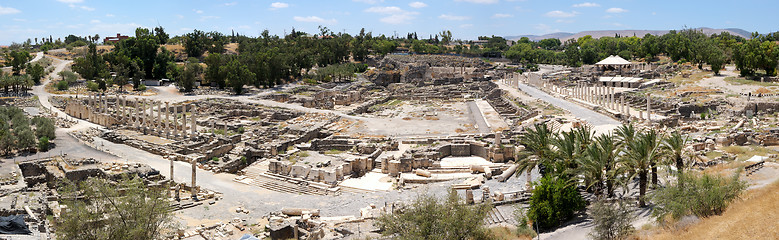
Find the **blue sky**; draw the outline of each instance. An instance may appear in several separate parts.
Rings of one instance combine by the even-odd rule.
[[[0,0],[0,45],[6,45],[12,42],[21,42],[29,38],[49,36],[56,38],[72,34],[83,36],[98,34],[103,37],[120,33],[132,35],[136,27],[153,27],[161,24],[172,36],[196,30],[217,31],[229,34],[231,30],[250,36],[256,36],[265,29],[280,36],[294,28],[311,33],[318,32],[317,26],[322,25],[336,31],[345,31],[353,35],[362,27],[376,34],[405,36],[407,32],[417,32],[421,38],[445,30],[451,30],[455,39],[472,39],[484,35],[496,35],[503,36],[596,30],[639,29],[662,30],[689,27],[736,28],[764,33],[778,31],[776,12],[779,2],[766,0],[762,1],[743,0],[739,1],[639,0],[596,0],[574,1],[546,0],[365,0],[303,1],[283,0],[261,1],[233,0],[159,0],[155,1],[139,0],[120,1],[74,0]]]

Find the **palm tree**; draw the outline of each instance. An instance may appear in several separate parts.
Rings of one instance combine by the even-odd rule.
[[[525,150],[517,155],[532,155],[533,157],[525,156],[519,162],[519,166],[518,171],[527,171],[527,184],[530,185],[531,179],[530,175],[533,168],[541,164],[548,166],[553,158],[553,152],[551,148],[551,143],[552,139],[555,134],[547,127],[547,125],[542,123],[534,125],[534,128],[530,128],[523,134],[519,137],[518,142],[524,146]],[[521,159],[518,156],[517,159]]]
[[[655,161],[655,159],[659,157],[661,153],[660,143],[657,132],[651,129],[650,131],[641,133],[635,136],[632,141],[622,143],[626,144],[625,153],[623,156],[623,161],[626,166],[634,172],[629,179],[632,179],[637,174],[639,178],[639,204],[641,207],[645,206],[645,198],[649,171]]]
[[[555,160],[550,167],[553,167],[552,171],[556,174],[565,174],[576,168],[577,163],[576,162],[582,154],[582,149],[577,140],[576,134],[573,130],[568,132],[563,132],[557,135],[552,138],[552,144],[554,152]]]
[[[663,139],[663,148],[665,152],[669,158],[673,159],[676,168],[679,175],[683,174],[684,162],[682,157],[683,153],[683,149],[688,139],[687,137],[683,137],[678,131],[675,131],[667,137]]]

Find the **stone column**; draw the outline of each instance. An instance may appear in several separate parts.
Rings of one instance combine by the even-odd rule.
[[[651,121],[651,101],[650,96],[648,93],[646,97],[647,101],[647,120],[650,121]]]
[[[175,138],[178,133],[178,122],[177,109],[174,105],[173,112],[173,117],[172,121],[173,127],[173,133],[174,134],[172,134]]]
[[[157,121],[156,126],[157,124],[157,130],[158,134],[162,135],[163,131],[162,125],[163,127],[162,110],[162,104],[161,102],[157,102]]]
[[[169,102],[165,102],[165,120],[164,124],[165,134],[167,136],[169,136],[170,130],[170,109]]]
[[[133,108],[133,113],[134,118],[133,125],[135,128],[139,128],[140,121],[138,112],[139,110],[139,102],[137,98],[136,98],[134,102],[135,104]]]
[[[197,167],[196,166],[197,162],[196,159],[191,159],[192,175],[191,174],[192,187],[191,192],[193,200],[194,199],[196,199],[198,190],[196,183],[196,171]]]
[[[620,109],[621,113],[626,114],[627,114],[625,102],[624,97],[624,95],[621,95],[620,98]]]
[[[182,137],[186,137],[187,133],[187,118],[186,114],[188,109],[188,105],[183,105],[182,114],[182,133]]]
[[[190,116],[191,120],[191,124],[190,127],[191,133],[191,137],[193,137],[197,136],[197,131],[196,114],[196,110],[194,106],[193,105],[191,109],[192,115]]]
[[[613,88],[609,88],[610,95],[609,93],[610,100],[609,101],[609,105],[611,109],[616,109],[615,104],[614,94],[614,90]]]

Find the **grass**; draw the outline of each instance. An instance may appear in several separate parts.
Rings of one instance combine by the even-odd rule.
[[[779,194],[775,193],[779,191],[779,182],[775,182],[765,187],[748,191],[742,196],[742,199],[735,202],[724,212],[720,215],[702,219],[700,222],[685,229],[675,230],[662,229],[654,234],[639,238],[642,239],[779,239],[779,228],[777,228],[775,223],[779,222],[779,202]]]
[[[737,155],[736,160],[745,160],[755,155],[763,156],[767,156],[769,154],[774,154],[778,152],[761,146],[729,146],[723,148],[724,151],[731,154]]]
[[[754,85],[766,87],[777,86],[779,86],[779,84],[772,82],[763,82],[745,79],[746,78],[736,77],[727,77],[723,80],[731,84],[738,85]]]
[[[341,151],[336,149],[333,149],[325,151],[325,155],[326,154],[334,155],[342,153],[345,151]]]
[[[528,240],[532,239],[531,237],[526,235],[522,236],[518,236],[518,235],[515,229],[509,227],[501,226],[499,227],[495,227],[487,229],[490,239],[501,240],[517,240],[521,239],[524,240]]]
[[[715,151],[711,151],[705,154],[706,157],[713,160],[714,159],[722,156],[723,154],[720,152]]]

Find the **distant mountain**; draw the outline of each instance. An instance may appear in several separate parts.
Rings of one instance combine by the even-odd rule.
[[[589,35],[595,38],[605,37],[608,36],[613,37],[617,35],[625,37],[635,36],[642,37],[648,33],[654,35],[662,35],[667,33],[671,30],[600,30],[596,31],[584,31],[576,33],[572,33],[560,32],[542,35],[530,35],[508,36],[503,37],[510,40],[517,40],[527,36],[531,41],[536,41],[549,38],[557,38],[564,42],[569,39],[577,39],[584,36]],[[706,35],[718,34],[724,32],[729,32],[730,34],[740,36],[746,38],[751,38],[751,33],[745,30],[736,28],[717,29],[707,28],[697,28],[698,30],[702,30]]]

